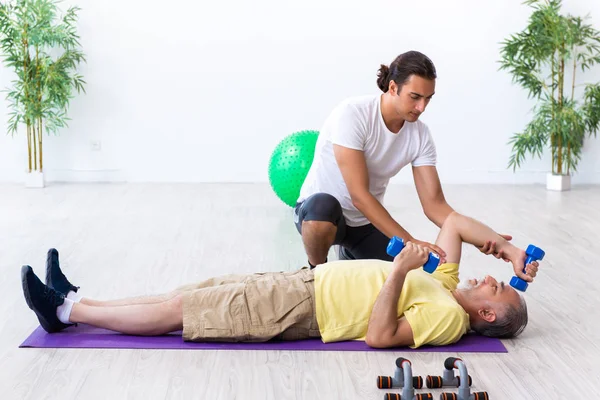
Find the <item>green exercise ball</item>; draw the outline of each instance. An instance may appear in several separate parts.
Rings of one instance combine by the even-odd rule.
[[[312,164],[315,148],[319,133],[318,131],[308,130],[293,133],[285,137],[275,148],[270,158],[268,172],[270,184],[275,194],[286,204],[291,207],[294,207],[299,196],[301,187],[305,179]]]

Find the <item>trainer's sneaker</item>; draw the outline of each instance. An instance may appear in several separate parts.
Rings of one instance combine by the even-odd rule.
[[[65,324],[60,321],[57,316],[57,308],[64,303],[65,295],[45,285],[35,274],[30,266],[24,265],[21,270],[22,285],[25,299],[30,309],[34,311],[41,325],[47,332],[52,333],[60,331],[74,324]]]
[[[340,245],[338,251],[338,259],[341,260],[354,260],[355,258],[345,247]]]
[[[59,263],[59,254],[57,250],[52,248],[47,252],[46,271],[46,285],[67,296],[70,290],[71,291],[77,292],[79,288],[71,284],[61,270]]]

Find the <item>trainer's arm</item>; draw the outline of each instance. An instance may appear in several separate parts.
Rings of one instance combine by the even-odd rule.
[[[413,167],[413,176],[417,192],[424,212],[428,219],[440,228],[446,219],[454,210],[446,201],[441,185],[438,173],[435,166],[421,166],[417,167]]]
[[[375,197],[369,192],[369,182],[368,171],[363,151],[352,149],[337,145],[333,145],[335,157],[349,192],[354,206],[365,215],[368,220],[384,234],[388,237],[398,236],[402,238],[406,241],[413,239],[411,235],[399,224],[393,219],[389,213]]]
[[[398,319],[397,310],[399,298],[408,270],[403,268],[393,268],[382,288],[374,304],[369,322],[365,341],[368,346],[376,348],[382,348],[398,346],[409,346],[414,344],[413,333],[410,325],[405,318]]]
[[[445,252],[440,248],[433,244],[422,242],[416,239],[397,222],[393,219],[387,210],[383,206],[369,191],[369,184],[368,171],[363,151],[353,149],[333,144],[335,157],[352,200],[354,206],[365,215],[368,220],[379,230],[388,237],[398,236],[406,242],[411,241],[426,245],[443,257],[445,257]]]

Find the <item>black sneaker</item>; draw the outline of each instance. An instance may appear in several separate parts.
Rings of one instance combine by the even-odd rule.
[[[24,265],[21,270],[21,276],[24,295],[29,308],[35,312],[41,325],[47,332],[52,333],[60,331],[68,327],[74,324],[65,324],[60,321],[57,316],[57,307],[63,304],[65,299],[64,295],[51,288],[47,287],[35,274],[30,266]]]
[[[70,290],[77,292],[79,288],[71,284],[62,272],[59,263],[59,254],[57,250],[52,248],[47,252],[46,271],[46,285],[67,296]]]

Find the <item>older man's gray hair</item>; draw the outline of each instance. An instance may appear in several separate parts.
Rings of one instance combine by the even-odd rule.
[[[519,305],[515,306],[511,304],[502,304],[496,312],[497,312],[496,320],[494,322],[480,321],[473,325],[472,329],[476,332],[484,336],[502,338],[510,338],[518,336],[525,328],[528,322],[528,312],[526,303],[524,297],[519,294]]]

